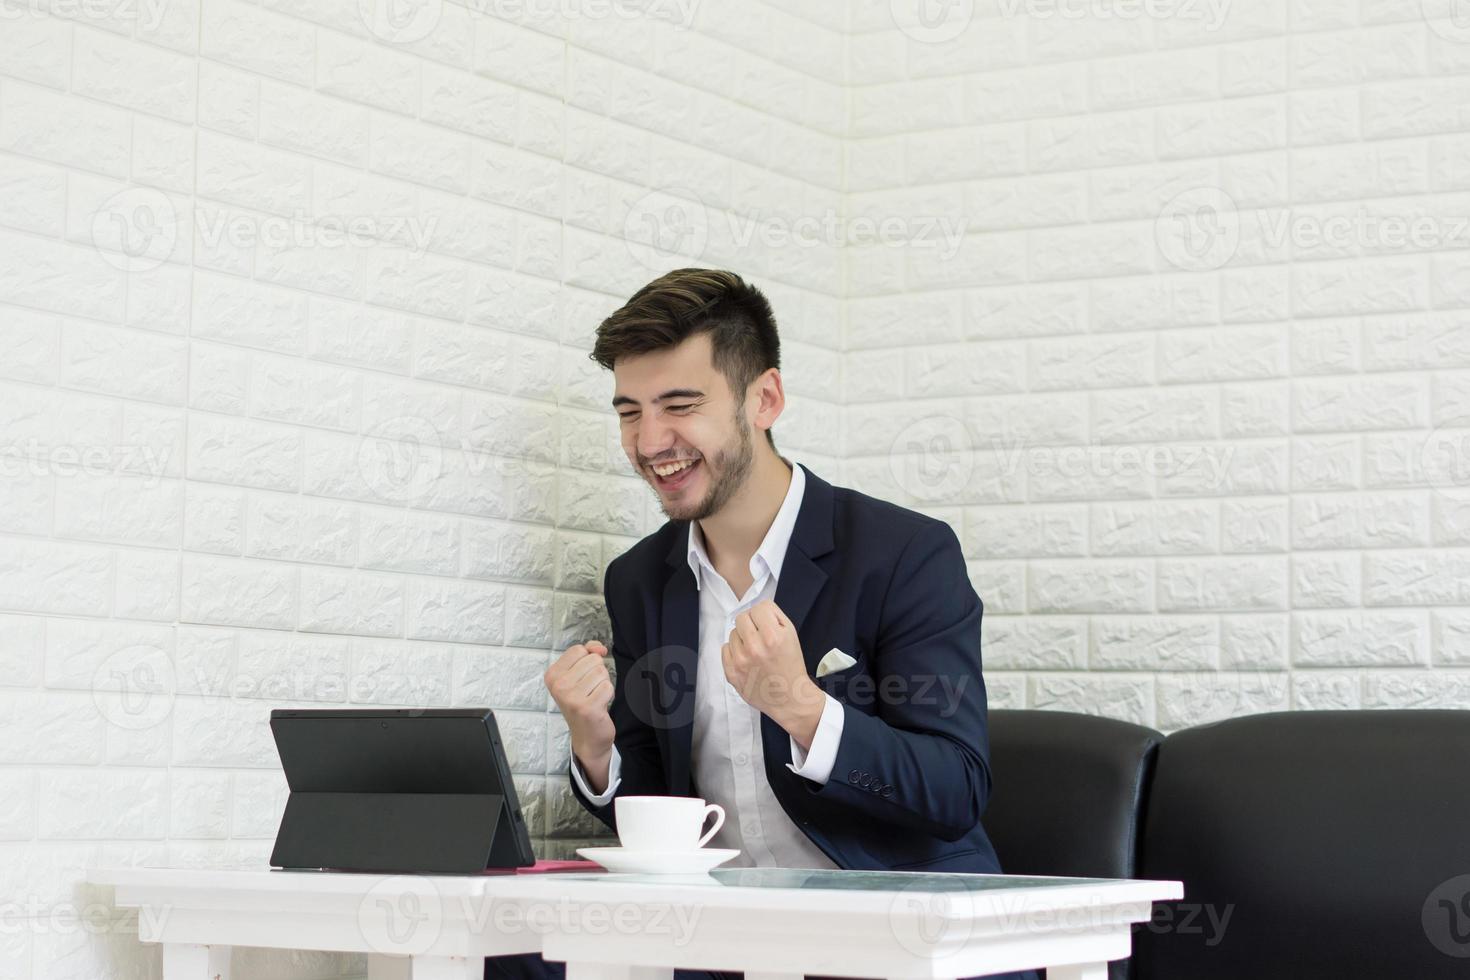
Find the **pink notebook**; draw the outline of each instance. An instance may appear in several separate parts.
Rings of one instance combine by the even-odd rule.
[[[604,870],[602,866],[593,861],[583,860],[556,860],[538,859],[534,865],[528,867],[506,868],[494,868],[486,869],[485,874],[533,874],[567,872],[598,871]]]

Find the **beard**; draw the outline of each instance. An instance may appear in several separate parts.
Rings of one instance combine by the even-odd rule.
[[[737,410],[735,418],[736,434],[735,444],[719,449],[713,458],[706,456],[703,461],[709,478],[709,486],[702,500],[690,502],[668,500],[654,488],[662,510],[669,519],[683,521],[702,520],[718,513],[741,488],[748,479],[753,467],[754,453],[751,427],[743,414]]]

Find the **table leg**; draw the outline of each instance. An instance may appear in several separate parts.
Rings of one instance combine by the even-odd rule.
[[[1108,980],[1108,965],[1106,961],[1100,963],[1072,964],[1061,966],[1054,966],[1046,968],[1046,980]]]
[[[162,980],[230,980],[231,946],[179,943],[163,943],[162,948]]]
[[[484,980],[484,956],[465,957],[451,956],[422,956],[416,955],[412,957],[411,976],[412,980]]]
[[[566,980],[672,980],[674,972],[672,968],[662,967],[648,967],[572,961],[567,961],[566,966]]]
[[[411,971],[412,965],[411,961],[408,957],[383,954],[369,954],[367,980],[411,980],[412,975]]]

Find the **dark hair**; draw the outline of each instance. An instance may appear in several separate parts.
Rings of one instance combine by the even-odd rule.
[[[771,308],[764,294],[732,271],[686,267],[666,273],[638,290],[626,303],[598,326],[591,358],[610,371],[618,358],[673,347],[701,331],[711,334],[713,365],[725,376],[738,402],[751,383],[768,369],[780,366],[779,336]],[[770,428],[766,430],[767,440],[775,448]]]

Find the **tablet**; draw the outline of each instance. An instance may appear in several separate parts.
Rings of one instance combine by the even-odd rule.
[[[535,861],[493,711],[482,708],[420,709],[273,709],[270,725],[290,791],[271,858],[271,866],[282,869],[473,875],[491,869],[531,866]]]

